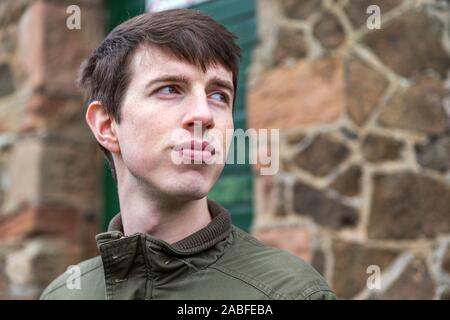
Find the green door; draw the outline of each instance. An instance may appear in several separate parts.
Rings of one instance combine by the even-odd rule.
[[[211,0],[191,7],[209,15],[225,26],[239,37],[238,42],[242,51],[234,117],[234,123],[235,129],[246,129],[245,97],[246,93],[246,75],[251,59],[252,50],[257,40],[256,25],[255,0]],[[252,222],[252,213],[253,209],[252,192],[253,187],[251,167],[246,160],[246,164],[226,164],[221,176],[210,192],[208,198],[216,201],[228,209],[232,217],[233,224],[248,231]],[[108,31],[121,22],[145,11],[145,0],[110,1],[108,3]],[[105,209],[103,226],[105,230],[109,221],[120,209],[116,187],[105,160],[104,171],[104,189]],[[248,143],[247,145],[246,158],[248,160]]]

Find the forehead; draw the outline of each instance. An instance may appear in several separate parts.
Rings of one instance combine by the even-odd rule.
[[[138,77],[144,77],[146,78],[169,74],[179,75],[182,74],[190,78],[203,77],[219,77],[232,82],[232,72],[230,71],[220,64],[210,64],[204,73],[200,66],[192,64],[177,57],[171,52],[160,47],[147,45],[144,46],[139,46],[134,53],[130,63],[130,68],[133,78]]]

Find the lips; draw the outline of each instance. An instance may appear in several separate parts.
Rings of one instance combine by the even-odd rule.
[[[207,141],[206,140],[202,141],[192,139],[192,140],[185,141],[181,143],[176,145],[174,148],[175,151],[183,152],[183,150],[198,151],[206,151],[213,155],[215,154],[215,148]]]

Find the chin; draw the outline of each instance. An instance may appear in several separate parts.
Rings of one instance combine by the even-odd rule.
[[[183,197],[187,197],[195,199],[200,199],[207,195],[211,187],[212,182],[208,179],[195,176],[180,175],[177,178],[172,180],[170,184],[165,187],[171,191],[169,192],[175,196]]]
[[[178,190],[173,190],[172,195],[177,198],[179,199],[194,200],[198,200],[203,198],[207,195],[209,190],[205,190],[204,188],[193,188],[195,189],[184,190],[176,189]]]

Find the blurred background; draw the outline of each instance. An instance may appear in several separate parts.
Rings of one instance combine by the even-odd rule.
[[[280,129],[280,166],[276,175],[260,175],[259,164],[227,165],[208,197],[228,208],[234,223],[270,245],[287,250],[311,263],[328,281],[339,297],[345,299],[450,299],[450,1],[428,0],[118,0],[0,0],[0,299],[36,299],[47,285],[70,265],[97,255],[94,235],[105,230],[110,218],[119,211],[116,188],[104,159],[84,119],[85,105],[75,82],[79,65],[115,25],[140,13],[185,7],[198,9],[213,17],[237,34],[243,51],[234,117],[235,128]]]

